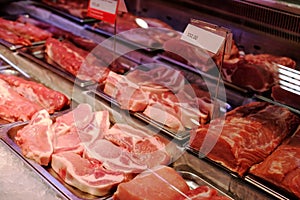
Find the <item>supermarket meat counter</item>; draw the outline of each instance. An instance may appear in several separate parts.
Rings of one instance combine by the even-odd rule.
[[[40,189],[45,198],[70,199],[128,199],[133,198],[160,199],[191,199],[208,195],[212,199],[299,199],[299,168],[297,162],[299,155],[299,135],[300,113],[297,101],[299,94],[299,29],[295,28],[300,18],[294,7],[289,9],[277,3],[268,2],[263,4],[256,1],[226,1],[221,9],[217,0],[205,1],[181,0],[169,2],[136,0],[127,2],[129,13],[118,13],[116,29],[110,24],[88,18],[85,14],[84,4],[77,4],[79,11],[74,14],[74,10],[59,1],[55,4],[44,1],[22,1],[13,3],[5,7],[0,28],[7,31],[1,37],[1,53],[7,58],[0,70],[0,85],[7,95],[2,96],[12,111],[25,102],[29,102],[38,97],[51,103],[50,94],[57,92],[48,90],[49,99],[38,92],[46,90],[42,83],[61,94],[65,104],[50,114],[36,105],[28,116],[15,112],[2,112],[0,124],[1,147],[6,154],[0,158],[21,161],[25,174],[35,174],[29,184],[38,180],[43,183]],[[233,35],[230,54],[221,59],[180,40],[181,35],[191,18],[205,21],[232,31]],[[1,180],[6,187],[0,191],[6,197],[19,193],[14,191],[3,173]],[[154,27],[130,31],[138,27],[135,23],[137,17]],[[14,33],[18,37],[4,37],[9,32]],[[28,192],[28,197],[41,198]],[[293,88],[291,93],[282,86]],[[172,48],[179,54],[174,55]],[[10,95],[16,97],[12,101]]]

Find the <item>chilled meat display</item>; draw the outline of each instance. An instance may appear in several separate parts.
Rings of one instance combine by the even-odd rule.
[[[121,37],[128,40],[146,47],[161,48],[164,43],[170,39],[179,37],[179,34],[170,26],[164,22],[160,20],[154,18],[140,17],[134,15],[130,13],[119,13],[116,20],[116,32],[114,26],[115,25],[103,21],[95,23],[93,28],[99,29],[106,32],[110,34],[116,34]],[[141,23],[138,22],[141,21]],[[146,27],[143,26],[148,26]]]
[[[51,89],[41,84],[36,82],[23,79],[23,78],[12,75],[8,75],[0,74],[1,102],[0,111],[0,118],[6,120],[10,122],[21,121],[25,121],[30,120],[33,114],[40,110],[45,109],[51,114],[55,112],[55,111],[59,111],[66,107],[70,105],[70,100],[63,94],[57,91]]]
[[[54,1],[48,0],[42,0],[43,3],[57,9],[68,13],[76,17],[81,18],[86,18],[87,16],[87,10],[89,1],[87,0],[78,0],[74,1],[66,0],[61,0],[53,2]]]
[[[109,193],[115,186],[124,181],[130,180],[134,175],[150,168],[160,165],[167,165],[171,160],[171,156],[166,150],[166,145],[160,137],[155,135],[149,135],[140,130],[134,128],[124,124],[114,124],[111,128],[108,111],[101,111],[93,112],[91,108],[88,104],[79,104],[75,109],[52,120],[46,110],[42,110],[35,114],[31,121],[16,133],[15,140],[21,149],[24,156],[35,161],[41,165],[47,166],[50,164],[55,172],[67,183],[85,192],[95,195],[103,196]]]
[[[199,127],[191,132],[191,136],[189,144],[191,148],[200,152],[207,151],[208,145],[213,145],[211,151],[207,152],[207,157],[216,162],[220,163],[227,168],[243,177],[250,167],[262,161],[288,136],[294,133],[300,122],[298,117],[287,109],[282,107],[262,102],[252,102],[252,103],[239,107],[227,113],[225,120],[219,119],[213,120],[209,124]]]
[[[208,91],[202,92],[206,94],[201,97],[197,97],[193,91],[193,88],[185,82],[183,75],[177,70],[162,66],[158,66],[146,71],[137,69],[129,73],[125,76],[110,72],[105,84],[104,92],[116,100],[122,109],[138,112],[142,112],[146,116],[157,121],[172,130],[177,131],[183,131],[187,128],[195,127],[199,123],[204,124],[210,120],[213,109],[213,103],[209,97]]]
[[[283,142],[283,144],[278,147],[275,151],[262,162],[254,166],[250,169],[250,173],[255,175],[276,185],[294,194],[300,199],[300,168],[299,164],[300,154],[300,130],[298,130],[292,137]]]
[[[113,199],[116,200],[175,200],[179,195],[189,191],[189,187],[183,178],[172,168],[165,166],[159,166],[153,169],[149,169],[142,173],[137,176],[131,181],[119,184],[117,190],[114,194]]]
[[[2,39],[8,38],[10,42],[13,42],[13,44],[21,44],[25,46],[31,45],[32,42],[37,42],[46,40],[48,38],[52,37],[52,34],[49,32],[39,28],[29,23],[23,23],[16,21],[7,20],[3,18],[0,18],[0,22],[1,34],[5,37]],[[11,37],[16,39],[9,39],[10,35]]]

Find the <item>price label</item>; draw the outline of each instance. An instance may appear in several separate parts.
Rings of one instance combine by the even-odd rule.
[[[188,24],[181,38],[183,40],[194,45],[209,51],[215,54],[217,53],[224,43],[225,39],[226,38],[221,36],[204,29],[198,27],[191,24]]]
[[[88,16],[104,21],[108,22],[113,24],[115,22],[117,9],[118,5],[118,0],[90,0],[88,10]]]

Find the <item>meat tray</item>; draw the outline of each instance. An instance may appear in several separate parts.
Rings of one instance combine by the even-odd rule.
[[[32,1],[31,3],[36,6],[43,8],[44,8],[53,12],[61,16],[69,19],[80,24],[92,23],[98,21],[98,20],[93,18],[87,17],[81,17],[75,16],[71,14],[66,10],[65,10],[48,5],[45,3],[41,1]]]
[[[49,59],[47,59],[47,57],[45,53],[44,52],[45,46],[43,45],[37,45],[39,46],[26,47],[19,49],[17,52],[21,55],[31,60],[47,69],[74,83],[80,87],[84,87],[95,84],[95,82],[93,81],[87,81],[81,80],[77,78],[69,72],[65,70]]]
[[[151,45],[141,44],[134,41],[132,41],[123,37],[122,38],[122,33],[116,35],[115,37],[116,41],[120,42],[123,44],[127,45],[127,47],[131,48],[134,50],[138,49],[139,50],[144,50],[148,52],[157,52],[162,51],[163,45],[162,43],[155,43]],[[96,28],[95,25],[91,24],[86,24],[85,23],[84,28],[88,30],[99,34],[108,37],[113,37],[114,35],[115,34],[99,29],[101,28]],[[168,33],[166,32],[165,34],[167,35]]]
[[[13,68],[9,65],[3,65],[5,66],[0,66],[0,74],[11,75],[17,76],[25,79],[26,80],[37,82],[37,81],[32,78],[28,75],[30,77],[24,77],[20,72]],[[17,123],[19,122],[9,122],[5,120],[1,119],[0,120],[0,127],[3,126],[11,124]],[[63,110],[53,113],[53,116],[57,115],[57,113],[65,112],[69,110],[70,108],[69,106],[65,106],[65,107],[61,109]]]
[[[180,141],[184,141],[188,139],[190,135],[188,130],[180,132],[177,132],[177,133],[167,128],[167,127],[160,123],[150,118],[139,112],[135,112],[129,111],[130,115],[135,117],[139,120],[147,124],[150,124],[154,128],[160,130],[165,134],[170,137],[176,139]],[[111,104],[111,106],[116,108],[120,109],[120,106],[118,102],[114,99],[108,95],[104,93],[101,89],[98,88],[102,87],[100,86],[95,90],[89,89],[91,90],[87,91],[87,95],[93,96],[93,98],[96,94],[96,99],[97,97],[100,101],[102,100],[106,101],[106,102]]]

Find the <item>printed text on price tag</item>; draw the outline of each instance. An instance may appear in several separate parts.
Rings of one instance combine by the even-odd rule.
[[[117,9],[118,4],[118,0],[90,0],[88,10],[88,16],[104,21],[108,22],[113,24],[115,22]]]

